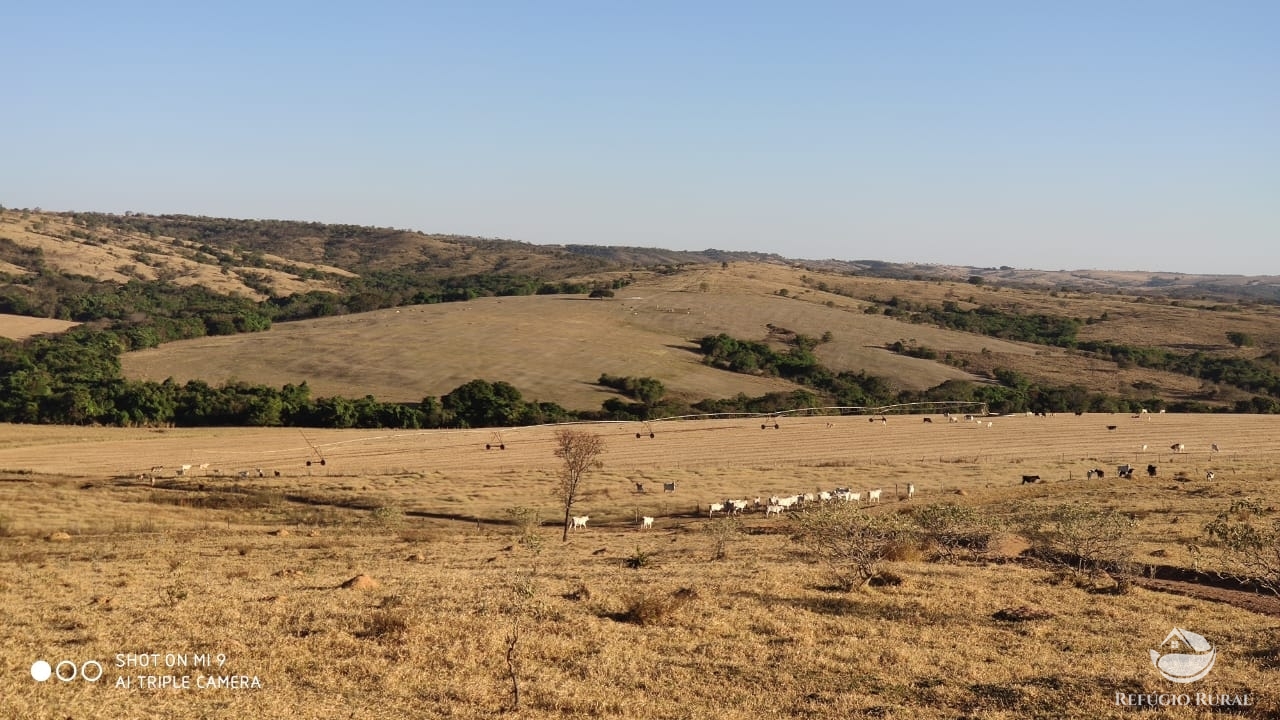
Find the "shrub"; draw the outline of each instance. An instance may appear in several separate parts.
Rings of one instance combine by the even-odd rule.
[[[617,620],[643,626],[659,624],[669,619],[690,600],[697,597],[697,592],[687,587],[668,594],[648,594],[631,596],[626,602],[624,610],[614,616]]]
[[[980,515],[974,508],[947,503],[927,505],[913,513],[912,520],[920,530],[925,540],[931,543],[941,558],[950,559],[961,551],[980,552],[986,549],[993,535],[999,528],[998,522]]]
[[[398,525],[404,520],[404,513],[401,508],[394,506],[383,506],[374,509],[371,514],[374,521],[378,524],[389,527],[393,527]]]
[[[1266,521],[1263,516],[1270,514],[1259,501],[1246,498],[1234,502],[1205,527],[1205,531],[1212,543],[1220,550],[1221,574],[1242,579],[1251,580],[1275,594],[1280,595],[1280,517]]]
[[[742,523],[737,517],[722,517],[706,524],[702,529],[713,539],[714,545],[713,559],[718,560],[725,559],[728,555],[728,544],[742,533]]]
[[[1024,533],[1040,551],[1044,558],[1071,568],[1078,573],[1087,573],[1091,581],[1104,572],[1118,575],[1117,583],[1123,587],[1136,572],[1133,560],[1132,534],[1136,521],[1112,509],[1098,509],[1085,505],[1061,504],[1024,520]]]
[[[644,551],[637,547],[634,553],[624,560],[624,564],[629,568],[634,569],[638,569],[649,566],[653,564],[654,553],[650,551]]]
[[[816,558],[825,563],[834,575],[837,585],[846,591],[864,586],[879,574],[883,563],[913,539],[911,530],[900,515],[892,514],[869,514],[846,503],[832,503],[808,507],[793,514],[790,519],[795,529],[794,539]]]

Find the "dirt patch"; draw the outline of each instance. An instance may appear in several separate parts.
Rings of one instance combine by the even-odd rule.
[[[1244,590],[1218,587],[1192,582],[1173,580],[1151,579],[1141,579],[1136,581],[1137,585],[1144,588],[1199,599],[1224,603],[1256,613],[1280,617],[1280,597]]]

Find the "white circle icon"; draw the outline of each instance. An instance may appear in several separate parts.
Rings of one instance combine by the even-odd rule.
[[[52,669],[49,663],[43,660],[38,660],[32,664],[30,672],[34,680],[38,682],[45,682],[52,676]]]

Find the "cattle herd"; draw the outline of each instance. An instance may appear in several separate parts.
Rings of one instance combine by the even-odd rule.
[[[821,491],[814,493],[802,493],[786,496],[756,497],[752,500],[742,499],[728,499],[721,502],[710,503],[707,507],[708,517],[714,517],[716,513],[735,515],[756,511],[763,511],[765,517],[779,516],[783,512],[792,508],[814,503],[845,502],[862,503],[864,498],[868,504],[879,504],[883,490],[879,488],[857,493],[849,488],[836,488],[830,491]],[[911,498],[917,492],[913,483],[906,486],[907,499]]]

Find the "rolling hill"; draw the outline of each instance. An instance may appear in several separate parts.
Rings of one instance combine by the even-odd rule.
[[[617,394],[595,384],[600,374],[655,377],[683,401],[795,389],[782,378],[724,372],[705,365],[695,348],[698,337],[720,333],[781,348],[794,333],[831,339],[815,349],[818,361],[833,371],[860,371],[883,378],[897,389],[920,391],[950,380],[989,381],[1008,370],[1037,383],[1059,387],[1074,384],[1122,398],[1192,401],[1219,407],[1250,399],[1257,386],[1106,353],[1118,346],[1219,363],[1243,362],[1250,372],[1274,373],[1280,347],[1280,309],[1259,300],[1280,286],[1276,279],[1109,271],[1056,272],[856,261],[799,261],[768,254],[586,246],[538,246],[506,240],[428,234],[404,230],[282,221],[8,210],[0,213],[0,311],[21,312],[27,319],[0,322],[0,335],[17,338],[99,319],[81,315],[95,293],[127,282],[151,288],[196,287],[264,306],[298,297],[330,297],[326,310],[255,333],[194,337],[126,354],[122,365],[127,378],[249,382],[275,386],[306,381],[314,393],[415,403],[474,378],[509,381],[529,397],[587,411]],[[1072,342],[1055,343],[1005,330],[938,321],[943,309],[966,322],[978,316],[1074,323]],[[614,287],[614,298],[589,301],[565,287]],[[437,302],[439,289],[456,282],[465,289],[469,302]],[[150,320],[145,313],[124,314],[111,321],[126,326]],[[1229,331],[1249,339],[1239,348],[1227,340]],[[552,294],[532,294],[549,282]]]

